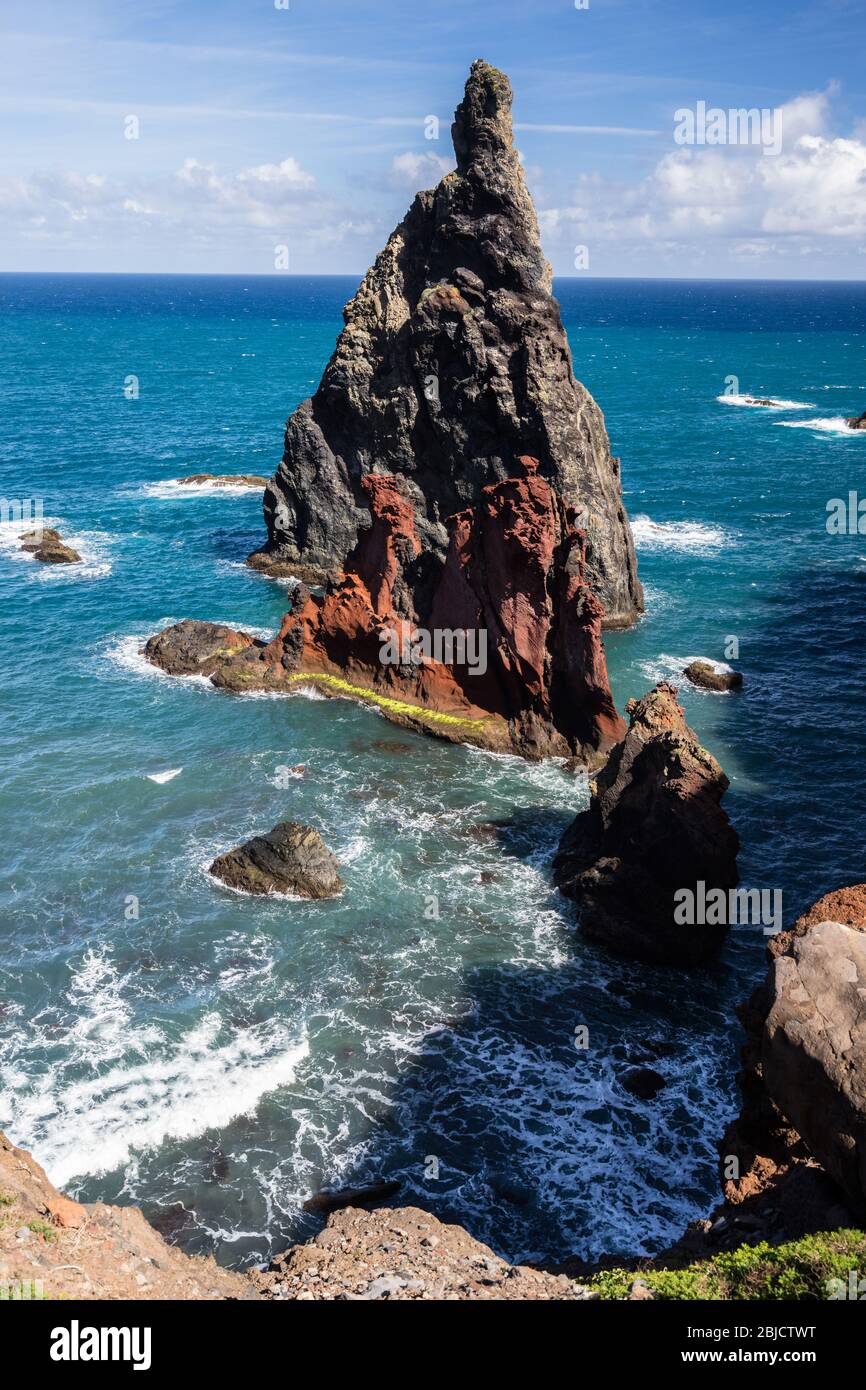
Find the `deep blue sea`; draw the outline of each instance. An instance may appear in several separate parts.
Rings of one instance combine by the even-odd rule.
[[[171,480],[194,471],[271,473],[279,460],[285,416],[314,389],[338,333],[353,279],[1,275],[0,288],[0,495],[36,501],[86,557],[83,566],[51,569],[21,556],[7,524],[0,553],[2,737],[0,944],[0,1126],[81,1199],[139,1204],[189,1250],[214,1250],[222,1264],[258,1262],[318,1227],[300,1203],[322,1184],[399,1177],[401,1202],[428,1207],[513,1257],[658,1249],[716,1201],[715,1144],[735,1105],[736,1005],[761,973],[765,940],[758,926],[738,927],[717,964],[688,976],[620,962],[574,937],[572,908],[550,890],[550,860],[560,832],[587,798],[586,783],[558,769],[423,740],[344,700],[225,696],[198,680],[171,680],[146,665],[139,652],[146,636],[184,615],[273,632],[285,608],[285,589],[242,564],[264,535],[257,492],[178,491]],[[826,502],[866,486],[866,434],[845,433],[843,417],[866,410],[865,285],[571,280],[556,284],[579,375],[604,410],[635,531],[648,612],[635,629],[606,638],[613,688],[619,705],[698,655],[721,661],[736,637],[746,689],[737,696],[681,691],[689,719],[731,777],[727,806],[741,836],[744,883],[783,891],[786,921],[828,888],[864,879],[866,727],[866,537],[828,535]],[[215,854],[287,817],[317,825],[344,865],[345,893],[333,902],[258,901],[220,888],[204,871]],[[653,1038],[674,1044],[658,1065],[669,1084],[653,1103],[634,1101],[620,1085],[627,1064]],[[476,827],[506,816],[515,824],[503,841]],[[777,409],[741,404],[750,392],[779,399]],[[573,1047],[576,1026],[589,1026],[589,1049]],[[440,920],[424,916],[430,894],[439,895]]]

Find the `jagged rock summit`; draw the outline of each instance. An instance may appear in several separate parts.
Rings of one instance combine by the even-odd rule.
[[[480,60],[473,64],[451,131],[458,166],[432,190],[420,192],[344,311],[345,326],[315,395],[301,404],[288,420],[283,460],[264,497],[268,542],[249,562],[262,571],[318,583],[343,577],[345,562],[374,516],[365,480],[371,474],[394,475],[411,506],[418,551],[407,577],[423,621],[449,548],[449,517],[481,502],[485,489],[514,476],[514,459],[523,454],[539,459],[539,474],[578,515],[586,538],[586,578],[603,606],[605,626],[629,625],[643,606],[631,534],[622,502],[618,460],[612,458],[602,415],[590,394],[574,377],[571,356],[539,238],[537,220],[512,137],[510,85],[505,75]]]

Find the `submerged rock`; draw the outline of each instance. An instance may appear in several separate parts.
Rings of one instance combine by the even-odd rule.
[[[633,1067],[622,1076],[622,1084],[625,1090],[640,1099],[654,1099],[658,1092],[667,1085],[667,1080],[658,1072],[649,1066]]]
[[[193,486],[207,484],[216,487],[242,486],[252,488],[265,488],[268,484],[268,479],[258,475],[216,475],[209,473],[198,473],[177,479],[178,484]]]
[[[316,1193],[302,1204],[302,1210],[318,1214],[326,1214],[349,1207],[358,1207],[374,1203],[385,1202],[400,1191],[401,1183],[397,1181],[380,1180],[361,1187],[348,1187],[340,1189],[324,1189]]]
[[[483,505],[484,490],[513,476],[513,460],[522,453],[539,458],[541,476],[568,506],[580,511],[586,535],[586,575],[612,625],[630,624],[643,606],[633,545],[622,500],[618,461],[612,458],[602,415],[589,393],[573,376],[571,356],[539,238],[537,220],[511,131],[511,87],[505,74],[479,60],[473,64],[452,128],[457,167],[432,190],[420,192],[344,311],[345,326],[315,395],[300,405],[287,422],[284,458],[264,497],[268,544],[251,558],[253,566],[320,583],[340,576],[364,529],[376,520],[365,478],[371,473],[402,478],[422,561],[409,579],[421,624],[427,619],[431,588],[445,564],[450,542],[448,518]]]
[[[35,559],[45,564],[61,564],[82,563],[82,558],[78,552],[64,542],[59,532],[50,528],[26,533],[20,537],[22,551],[32,554]]]
[[[715,691],[727,691],[741,688],[743,684],[743,678],[741,673],[736,671],[718,671],[709,661],[697,660],[684,669],[684,675],[696,686]]]
[[[673,686],[663,682],[638,701],[629,701],[630,728],[592,785],[590,808],[578,815],[563,836],[554,863],[554,880],[562,892],[579,903],[579,931],[618,953],[638,959],[684,966],[699,964],[720,947],[728,923],[690,920],[676,895],[688,889],[696,907],[715,889],[729,890],[738,883],[736,858],[740,842],[720,804],[729,782],[719,765],[686,723]]]
[[[218,858],[211,864],[209,872],[232,888],[255,894],[283,894],[318,899],[337,895],[342,887],[337,860],[316,830],[296,822],[288,821],[279,824],[265,835],[255,837]]]

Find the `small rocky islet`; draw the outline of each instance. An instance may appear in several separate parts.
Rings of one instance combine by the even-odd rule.
[[[273,480],[192,475],[181,484],[263,484],[267,542],[248,561],[255,570],[296,580],[279,633],[267,642],[221,624],[185,620],[149,638],[145,657],[170,675],[204,675],[225,691],[293,690],[304,684],[376,705],[387,718],[414,730],[532,759],[555,756],[595,773],[589,805],[564,833],[553,867],[556,886],[576,906],[578,930],[600,948],[666,968],[691,968],[709,961],[724,940],[725,925],[674,924],[671,896],[684,881],[725,893],[737,886],[738,837],[722,805],[728,778],[685,721],[675,687],[665,682],[626,706],[627,726],[613,704],[604,658],[602,630],[632,624],[644,606],[619,476],[598,406],[576,379],[511,131],[511,90],[505,76],[481,61],[474,63],[452,128],[458,168],[415,201],[345,311],[345,326],[317,392],[288,419],[284,458]],[[866,984],[866,884],[829,894],[768,946],[768,975],[745,1006],[741,1113],[719,1142],[723,1203],[664,1254],[597,1273],[567,1262],[557,1271],[510,1265],[461,1229],[398,1201],[387,1174],[370,1187],[312,1194],[307,1208],[329,1218],[316,1236],[246,1276],[169,1248],[137,1212],[64,1199],[30,1157],[0,1135],[0,1196],[15,1219],[0,1221],[0,1277],[51,1279],[55,1294],[74,1297],[334,1299],[561,1299],[777,1296],[780,1272],[796,1267],[806,1297],[817,1296],[841,1253],[855,1262],[866,1257],[866,1065],[859,1001]],[[338,860],[312,827],[285,821],[213,860],[212,876],[243,892],[318,898],[342,891]],[[487,669],[473,675],[451,660],[381,662],[382,640],[394,627],[414,632],[445,627],[489,634]],[[651,1106],[666,1077],[643,1063],[619,1076],[633,1103]],[[693,684],[719,691],[742,683],[698,661],[684,672]]]
[[[717,692],[724,692],[741,689],[743,685],[743,674],[734,670],[719,670],[712,663],[705,660],[698,660],[691,663],[684,669],[683,673],[692,684],[701,688]]]
[[[259,475],[248,474],[234,475],[218,475],[206,472],[179,477],[176,481],[179,486],[195,487],[208,486],[219,488],[240,487],[252,489],[264,489],[268,484],[268,479]]]
[[[297,822],[287,821],[279,824],[266,834],[254,837],[240,846],[220,856],[211,864],[209,872],[228,886],[238,891],[261,895],[279,894],[311,899],[336,896],[342,889],[338,861],[315,829]]]
[[[20,549],[42,563],[52,565],[82,563],[82,556],[72,547],[67,544],[57,530],[52,528],[44,528],[24,533],[20,538]]]

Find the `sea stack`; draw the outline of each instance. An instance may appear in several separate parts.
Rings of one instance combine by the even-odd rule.
[[[737,858],[739,839],[720,803],[729,783],[721,768],[687,724],[674,687],[662,681],[652,691],[627,705],[631,726],[593,784],[589,809],[577,816],[562,838],[554,864],[554,880],[562,892],[578,902],[581,933],[619,954],[663,965],[690,966],[702,963],[716,951],[726,935],[728,918],[703,910],[712,894],[727,893],[738,884]]]
[[[558,305],[551,295],[552,271],[541,250],[536,214],[512,139],[511,86],[505,75],[481,60],[474,62],[451,130],[457,167],[432,190],[420,192],[344,311],[345,326],[315,394],[288,418],[283,459],[263,498],[268,542],[249,559],[254,567],[318,584],[343,575],[346,559],[376,517],[364,481],[371,474],[395,477],[411,506],[420,559],[410,580],[424,620],[433,582],[445,563],[453,531],[448,518],[483,503],[484,489],[513,477],[515,459],[523,454],[539,459],[539,475],[578,516],[585,535],[587,581],[604,607],[604,626],[629,626],[643,606],[631,533],[622,502],[618,460],[612,457],[602,414],[588,391],[576,380]]]
[[[629,625],[643,606],[632,540],[601,411],[573,374],[571,358],[512,133],[510,84],[503,74],[481,61],[474,63],[452,129],[457,166],[434,190],[419,193],[344,312],[345,326],[317,391],[288,419],[283,460],[264,497],[268,542],[249,562],[267,575],[296,577],[290,611],[275,642],[251,646],[207,674],[224,689],[247,691],[314,683],[325,693],[370,700],[396,722],[460,742],[531,757],[564,756],[596,767],[625,732],[610,692],[601,637],[602,627]]]

